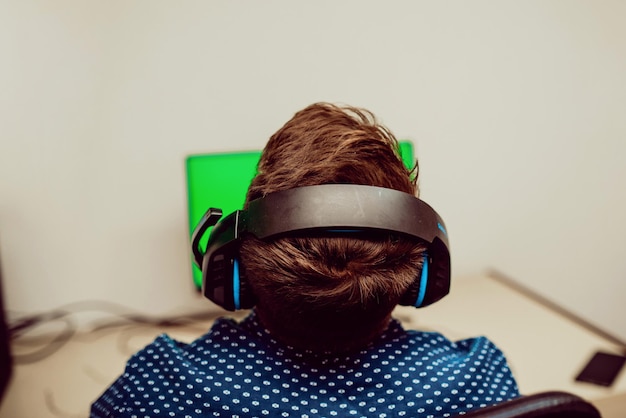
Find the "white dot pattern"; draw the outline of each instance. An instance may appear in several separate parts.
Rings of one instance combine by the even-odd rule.
[[[207,334],[189,345],[177,342],[163,334],[130,359],[123,375],[91,406],[91,418],[109,417],[298,417],[447,417],[519,396],[518,388],[501,351],[484,337],[451,342],[440,334],[405,330],[395,320],[381,337],[360,352],[344,355],[325,355],[300,351],[277,343],[258,322],[254,313],[239,324],[227,319],[218,320]]]

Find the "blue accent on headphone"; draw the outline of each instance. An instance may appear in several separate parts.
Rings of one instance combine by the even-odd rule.
[[[420,279],[419,290],[417,300],[414,306],[419,308],[423,304],[426,292],[428,281],[428,266],[429,262],[427,253],[424,253],[424,260]]]
[[[234,258],[233,263],[233,301],[235,309],[240,309],[240,284],[239,265],[238,260]]]
[[[437,225],[438,229],[442,231],[447,238],[447,232],[441,223],[438,222]]]

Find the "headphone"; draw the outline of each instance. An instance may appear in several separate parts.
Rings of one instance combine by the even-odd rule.
[[[376,233],[399,234],[425,242],[427,246],[422,270],[400,300],[400,304],[419,308],[435,303],[450,292],[450,258],[447,233],[443,220],[428,204],[410,194],[381,187],[347,184],[328,184],[302,187],[272,193],[250,202],[246,210],[238,210],[222,218],[222,210],[210,207],[196,227],[192,235],[192,249],[195,262],[202,272],[202,291],[204,296],[227,310],[250,309],[255,305],[255,297],[247,281],[243,270],[239,263],[239,248],[243,236],[248,233],[264,241],[286,235],[305,236],[320,233],[368,237]],[[200,245],[200,241],[209,227],[213,227],[204,252]]]

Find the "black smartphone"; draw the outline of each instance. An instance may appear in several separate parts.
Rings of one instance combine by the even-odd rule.
[[[575,380],[608,387],[612,385],[615,379],[626,362],[626,357],[619,355],[603,352],[596,352],[578,375]]]

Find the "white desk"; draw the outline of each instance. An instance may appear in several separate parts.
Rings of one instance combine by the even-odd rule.
[[[478,335],[485,335],[493,341],[504,351],[518,383],[521,392],[526,394],[550,390],[560,390],[570,392],[589,400],[595,400],[626,393],[626,372],[621,374],[611,389],[574,381],[575,377],[595,352],[600,350],[621,354],[619,347],[506,285],[490,277],[479,277],[455,281],[453,292],[441,302],[421,311],[404,308],[398,309],[398,315],[403,315],[407,327],[437,330],[453,340]]]
[[[583,328],[501,283],[487,276],[455,280],[452,293],[444,300],[424,310],[400,307],[396,311],[396,316],[409,328],[439,331],[451,339],[456,339],[485,334],[505,352],[523,394],[550,390],[559,390],[571,392],[597,403],[607,418],[622,416],[604,412],[626,410],[626,373],[622,373],[613,387],[605,388],[574,381],[574,377],[596,350],[619,353],[619,347]],[[88,415],[89,405],[123,370],[127,358],[163,331],[182,341],[191,341],[208,329],[211,321],[203,321],[184,328],[166,329],[135,325],[77,335],[57,352],[40,362],[15,366],[13,378],[0,409],[0,418],[31,418],[84,417]],[[33,349],[14,343],[14,350],[17,355]],[[602,404],[604,398],[616,398],[607,408]]]

